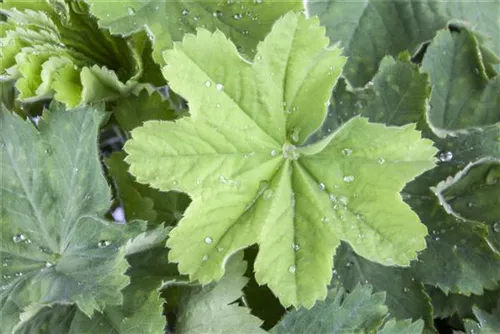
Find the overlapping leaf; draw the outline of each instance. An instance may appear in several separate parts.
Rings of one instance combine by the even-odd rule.
[[[437,134],[441,136],[447,132],[492,124],[500,121],[500,113],[498,112],[500,84],[500,75],[490,78],[487,69],[486,56],[483,51],[480,43],[474,34],[465,26],[460,26],[450,25],[449,30],[440,31],[427,49],[422,65],[422,70],[429,74],[431,83],[433,87],[428,116],[429,123]],[[498,57],[495,62],[500,63]]]
[[[306,19],[299,15],[289,14],[277,22],[271,33],[259,47],[254,63],[249,63],[238,55],[236,48],[222,33],[200,30],[196,36],[187,35],[184,42],[165,54],[168,66],[163,70],[172,88],[189,100],[191,117],[175,122],[149,122],[132,132],[133,139],[126,144],[131,171],[139,181],[163,190],[179,190],[189,193],[193,201],[179,225],[172,230],[168,244],[171,249],[170,260],[179,263],[179,270],[204,283],[223,277],[225,259],[237,250],[258,242],[260,248],[255,265],[256,277],[259,284],[268,284],[284,305],[312,305],[316,299],[325,297],[331,274],[331,258],[340,241],[345,240],[362,256],[387,265],[407,265],[426,244],[422,241],[427,231],[398,195],[405,183],[432,166],[435,150],[429,141],[423,140],[413,126],[398,128],[368,123],[364,118],[354,118],[331,136],[311,146],[297,148],[323,121],[331,89],[344,63],[338,48],[326,49],[328,42],[315,19]]]
[[[382,292],[372,294],[372,288],[368,285],[363,286],[357,285],[348,295],[343,288],[337,288],[330,291],[326,301],[317,303],[311,310],[302,309],[290,312],[282,319],[278,325],[271,330],[271,333],[343,333],[374,332],[381,326],[387,313],[387,308],[384,304],[385,298],[385,294]],[[422,333],[423,325],[423,321],[419,321],[412,323],[408,321],[397,322],[391,319],[384,327],[380,329],[379,333],[390,333],[396,331],[396,333]]]
[[[1,23],[0,74],[5,78],[17,80],[16,87],[19,91],[19,99],[31,102],[41,99],[54,98],[71,106],[103,100],[110,100],[129,93],[137,84],[147,65],[147,57],[141,54],[146,47],[145,35],[138,35],[127,40],[111,36],[108,32],[100,30],[90,16],[84,3],[71,2],[71,3],[60,2],[51,5],[42,1],[24,1],[10,0],[2,4],[2,12],[8,16],[8,20]]]
[[[489,314],[476,307],[473,307],[473,312],[479,323],[472,320],[466,320],[465,325],[466,330],[468,334],[492,334],[500,332],[500,301],[498,307],[494,310],[492,314]]]
[[[100,26],[109,29],[111,33],[127,35],[144,28],[154,41],[154,53],[156,60],[160,63],[164,62],[160,52],[173,46],[173,42],[181,40],[185,33],[194,33],[197,27],[205,28],[212,31],[216,29],[223,31],[245,54],[251,56],[255,54],[257,43],[264,39],[275,21],[282,15],[291,10],[302,10],[302,2],[296,0],[280,1],[276,2],[267,0],[242,0],[192,1],[186,0],[164,1],[128,1],[112,2],[100,0],[86,0],[90,5],[92,14],[98,18]]]
[[[327,26],[327,34],[333,43],[339,41],[345,49],[345,55],[349,56],[344,73],[351,83],[356,86],[361,86],[368,82],[377,72],[380,61],[388,54],[394,56],[405,50],[416,51],[421,44],[432,39],[437,31],[445,26],[449,20],[458,19],[467,21],[486,36],[487,46],[500,55],[500,22],[497,17],[500,10],[500,1],[478,2],[456,1],[441,1],[429,0],[416,2],[409,0],[397,1],[367,0],[359,2],[332,0],[308,0],[306,4],[310,15],[318,15],[323,25]]]
[[[1,239],[0,254],[2,262],[0,282],[0,324],[3,332],[10,332],[27,306],[31,309],[56,303],[76,304],[81,311],[90,316],[96,310],[101,310],[107,305],[119,305],[124,301],[120,290],[130,282],[124,273],[128,266],[124,256],[123,243],[144,228],[144,224],[118,225],[100,218],[108,210],[110,194],[106,181],[102,174],[97,152],[97,130],[104,116],[103,112],[87,107],[67,111],[60,105],[54,104],[39,123],[38,130],[30,123],[3,109],[0,115],[1,181],[1,192],[2,204],[0,214]]]

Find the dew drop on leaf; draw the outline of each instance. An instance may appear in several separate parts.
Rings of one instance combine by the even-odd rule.
[[[249,33],[249,31],[247,30],[243,30],[242,33],[244,35],[248,35]]]
[[[223,184],[228,184],[228,180],[222,175],[219,176],[219,181]]]
[[[206,236],[204,240],[206,244],[211,244],[213,240],[212,239],[210,236]]]
[[[206,88],[207,87],[211,87],[211,83],[208,79],[205,83]]]
[[[329,194],[329,197],[330,201],[335,202],[337,199],[335,195],[331,194]]]
[[[324,191],[326,187],[324,183],[319,183],[319,189],[322,191]]]
[[[349,262],[346,263],[345,267],[348,268],[352,267],[353,263],[349,261]]]
[[[342,151],[345,156],[349,156],[351,155],[353,151],[351,149],[347,148],[343,149]]]
[[[218,91],[222,91],[224,88],[225,87],[221,84],[217,84],[216,87],[216,88]]]
[[[111,246],[111,241],[107,240],[102,240],[98,242],[98,247],[100,248],[104,248],[109,246],[110,244]]]
[[[45,263],[45,268],[49,268],[55,265],[53,263],[48,261],[48,262]]]
[[[353,182],[354,180],[354,176],[350,175],[348,176],[346,176],[343,178],[344,182],[349,183]]]
[[[493,226],[493,230],[498,233],[500,232],[500,221],[498,221],[494,223]]]
[[[16,277],[20,277],[24,275],[22,272],[18,272],[14,274]]]
[[[449,151],[439,152],[438,159],[442,162],[448,162],[452,160],[453,158],[453,153]]]
[[[26,236],[23,234],[17,234],[13,236],[12,239],[14,243],[19,243],[26,240]]]
[[[295,243],[292,244],[292,248],[295,252],[296,251],[300,250],[300,245]]]
[[[407,293],[411,290],[407,287],[404,287],[403,291],[406,293]]]
[[[209,257],[207,256],[209,255],[204,255],[202,259],[203,261],[207,261]]]
[[[277,156],[278,155],[278,151],[276,150],[272,150],[270,153],[271,156]]]
[[[51,154],[51,151],[48,147],[46,150],[45,148],[45,153],[49,155]]]
[[[257,4],[262,4],[263,2],[263,0],[255,0],[253,1]]]
[[[379,158],[377,161],[377,163],[382,165],[383,164],[385,163],[385,159],[383,158]]]
[[[200,18],[201,17],[197,15],[193,17],[193,19],[194,21],[198,21]]]
[[[295,274],[296,272],[296,267],[295,265],[291,265],[290,267],[289,265],[288,272],[291,274]]]
[[[130,15],[130,16],[135,14],[136,11],[132,8],[130,6],[128,9],[128,15]]]
[[[224,248],[222,247],[218,247],[217,250],[219,252],[223,252],[224,250]]]
[[[266,190],[265,190],[263,195],[264,199],[269,199],[271,198],[273,194],[273,190],[269,189],[268,189]]]
[[[183,16],[185,16],[189,14],[189,10],[187,9],[183,9],[181,13],[182,13]]]
[[[241,20],[243,16],[242,15],[241,13],[238,13],[234,14],[233,18],[237,20]]]
[[[329,220],[325,215],[323,218],[322,216],[321,222],[323,223],[327,223]]]
[[[215,10],[217,11],[213,12],[213,16],[215,17],[219,17],[223,16],[223,12],[219,10]]]
[[[348,198],[344,196],[340,196],[338,199],[338,201],[347,206],[348,202]]]

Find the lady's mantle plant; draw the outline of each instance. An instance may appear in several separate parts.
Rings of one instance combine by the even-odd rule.
[[[4,0],[0,5],[0,102],[0,333],[234,333],[328,333],[333,332],[406,333],[465,332],[469,334],[500,332],[500,134],[499,63],[500,2],[368,1],[361,3],[327,0],[108,1]],[[113,155],[95,145],[104,146],[110,130],[114,133]],[[116,225],[111,214],[117,206],[123,209],[126,221]]]
[[[327,48],[328,40],[316,19],[307,19],[302,15],[287,14],[275,24],[271,32],[258,47],[254,62],[248,62],[239,55],[236,48],[222,33],[199,30],[196,36],[187,34],[183,42],[164,54],[167,66],[162,70],[172,88],[189,101],[191,117],[174,122],[149,122],[131,132],[133,137],[126,145],[131,171],[139,181],[162,190],[176,190],[188,193],[193,201],[179,225],[172,230],[168,243],[170,260],[179,263],[179,271],[205,284],[223,276],[226,259],[236,251],[257,243],[260,249],[254,266],[257,282],[268,285],[285,306],[312,306],[316,300],[325,298],[332,273],[332,257],[341,240],[346,240],[361,256],[386,265],[408,265],[425,246],[426,228],[399,195],[405,183],[434,165],[435,148],[410,126],[396,128],[370,123],[366,119],[355,117],[338,130],[314,145],[301,146],[309,135],[320,126],[325,116],[330,93],[346,61],[338,48]]]

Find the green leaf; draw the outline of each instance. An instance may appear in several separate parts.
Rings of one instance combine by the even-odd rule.
[[[365,0],[361,2],[354,2],[334,0],[307,0],[306,5],[310,16],[318,15],[322,23],[327,29],[327,34],[333,43],[339,42],[344,49],[344,53],[349,59],[344,70],[344,74],[355,87],[364,86],[377,72],[380,61],[388,54],[394,56],[405,50],[415,52],[421,44],[432,39],[437,31],[445,26],[450,19],[458,19],[468,21],[479,31],[487,35],[487,46],[493,49],[496,54],[500,54],[500,23],[497,18],[500,10],[500,3],[496,1],[484,2],[438,1],[431,0],[414,2],[410,0],[396,1]]]
[[[110,158],[106,159],[106,163],[109,167],[109,171],[114,180],[117,187],[118,196],[121,201],[124,208],[126,221],[131,221],[135,219],[147,220],[149,224],[154,225],[165,223],[168,225],[173,225],[182,218],[183,213],[190,203],[189,197],[182,193],[171,191],[166,193],[136,182],[134,177],[128,172],[129,166],[124,160],[126,155],[122,152],[114,152]]]
[[[169,229],[161,226],[152,230],[142,233],[126,244],[127,259],[131,266],[127,272],[132,282],[123,290],[124,300],[123,305],[116,306],[110,305],[106,306],[102,312],[97,312],[90,318],[73,306],[63,306],[55,305],[32,310],[24,314],[24,321],[17,326],[15,333],[68,333],[72,334],[93,333],[142,333],[146,334],[153,333],[163,333],[167,321],[162,315],[162,306],[163,302],[159,297],[158,288],[163,281],[173,281],[179,278],[175,265],[167,263],[167,250],[164,245]]]
[[[55,303],[77,304],[84,313],[90,316],[96,310],[102,310],[105,305],[120,305],[123,300],[120,290],[128,284],[129,280],[124,274],[128,266],[124,256],[123,244],[140,230],[144,228],[144,224],[119,225],[102,219],[109,207],[110,193],[98,159],[97,142],[97,132],[104,115],[100,108],[96,110],[88,106],[68,111],[58,104],[53,104],[40,121],[37,130],[30,122],[24,121],[7,111],[2,111],[0,115],[1,134],[0,143],[2,160],[1,187],[2,206],[0,212],[2,275],[0,283],[0,311],[2,331],[9,332],[19,319],[19,314],[27,307],[34,305],[51,305]]]
[[[476,307],[473,307],[473,311],[475,316],[479,322],[479,324],[471,320],[466,320],[465,325],[468,334],[475,334],[473,333],[482,334],[494,334],[500,332],[500,302],[499,305],[495,311],[494,309],[492,314],[489,314]]]
[[[49,98],[54,98],[71,106],[87,103],[113,99],[128,93],[137,86],[137,81],[143,72],[145,57],[140,54],[146,49],[146,44],[138,42],[139,37],[136,36],[126,39],[111,36],[108,32],[100,30],[90,16],[84,3],[64,3],[48,5],[40,1],[27,1],[7,0],[2,5],[1,12],[9,18],[2,24],[0,39],[3,46],[1,50],[0,74],[5,78],[16,80],[16,88],[20,91],[19,99],[28,103]]]
[[[386,323],[382,329],[378,331],[378,334],[397,334],[401,333],[410,334],[421,334],[423,330],[424,324],[425,323],[421,320],[412,323],[411,320],[405,320],[399,321],[391,320]]]
[[[169,100],[164,99],[157,91],[149,92],[145,89],[136,94],[132,94],[122,99],[118,100],[113,112],[122,129],[126,131],[130,131],[143,124],[143,122],[150,120],[175,120],[184,114],[176,113]]]
[[[411,272],[408,268],[394,267],[385,267],[379,264],[371,262],[355,254],[350,247],[343,243],[341,247],[337,250],[337,254],[335,258],[334,279],[340,281],[344,288],[352,291],[357,284],[370,284],[376,292],[386,292],[386,304],[390,313],[397,319],[424,319],[428,328],[433,328],[433,314],[429,296],[425,293],[423,284],[415,279]]]
[[[267,284],[285,306],[294,305],[312,306],[315,300],[325,298],[331,275],[332,257],[341,240],[346,240],[361,256],[386,265],[407,265],[425,245],[426,228],[398,195],[405,183],[433,166],[434,149],[429,140],[422,140],[413,125],[400,128],[368,123],[366,119],[354,118],[323,142],[312,147],[295,147],[320,126],[326,112],[326,102],[344,62],[337,48],[325,49],[327,41],[316,19],[306,19],[301,15],[288,14],[276,23],[271,33],[259,47],[254,63],[249,63],[238,55],[236,47],[219,32],[211,33],[201,28],[196,36],[188,34],[183,43],[166,53],[167,66],[164,72],[172,88],[189,101],[191,117],[182,119],[174,123],[151,121],[134,130],[124,149],[130,154],[126,160],[138,181],[162,190],[186,191],[193,200],[178,226],[172,230],[168,245],[171,249],[170,260],[179,263],[179,270],[204,284],[223,276],[225,259],[236,251],[257,243],[260,249],[254,266],[258,284]]]
[[[199,288],[190,288],[182,300],[179,307],[179,318],[174,332],[181,334],[202,333],[209,333],[213,334],[224,333],[230,333],[236,331],[239,333],[267,333],[259,327],[262,322],[261,320],[249,314],[249,310],[232,303],[242,296],[242,290],[248,280],[243,275],[246,269],[246,263],[243,259],[243,255],[241,252],[229,258],[225,276],[218,282]]]
[[[365,286],[357,285],[355,289],[350,293],[346,294],[343,288],[337,288],[330,291],[325,301],[319,302],[309,310],[301,309],[290,312],[270,331],[275,334],[286,333],[331,333],[346,332],[351,333],[375,331],[382,323],[387,312],[387,308],[384,304],[385,296],[383,292],[372,294],[372,290],[370,286]]]
[[[479,43],[473,33],[465,27],[454,27],[453,29],[440,31],[427,49],[422,65],[422,70],[429,74],[432,90],[428,119],[431,126],[438,135],[455,130],[492,124],[500,121],[500,115],[497,111],[500,104],[498,93],[500,89],[500,75],[490,80],[487,75]]]
[[[179,0],[159,2],[150,0],[138,2],[132,1],[111,2],[100,0],[85,0],[89,3],[91,13],[99,19],[99,26],[107,29],[114,34],[128,35],[141,29],[145,29],[153,40],[154,50],[154,57],[157,62],[164,64],[161,52],[172,47],[174,41],[180,41],[186,33],[195,33],[197,28],[205,28],[211,31],[219,30],[226,34],[244,53],[250,56],[254,55],[259,41],[263,40],[271,28],[273,23],[282,15],[291,10],[302,10],[302,2],[295,0],[283,2],[275,2],[267,0],[244,0],[232,1],[221,0],[206,2]]]

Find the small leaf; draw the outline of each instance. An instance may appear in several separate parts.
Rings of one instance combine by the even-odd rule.
[[[229,258],[225,275],[220,281],[201,288],[190,288],[188,293],[182,298],[179,308],[179,319],[174,332],[181,334],[202,333],[218,334],[236,332],[240,333],[267,333],[260,328],[261,320],[249,314],[249,310],[232,303],[242,296],[242,290],[248,280],[243,275],[246,269],[246,263],[243,259],[243,255],[241,252]]]
[[[409,334],[421,334],[425,323],[421,320],[416,321],[412,323],[411,320],[405,320],[399,321],[391,320],[386,323],[382,329],[378,331],[378,334],[398,334],[402,333]]]
[[[479,322],[479,324],[471,320],[466,320],[465,325],[466,330],[468,334],[492,334],[500,332],[500,302],[497,308],[493,311],[492,315],[485,312],[475,306],[473,307],[473,311],[475,316]]]
[[[326,102],[345,60],[337,48],[325,48],[328,43],[316,19],[306,19],[301,15],[288,14],[276,23],[270,34],[260,46],[254,64],[239,57],[235,46],[220,32],[213,33],[200,29],[197,35],[187,35],[182,43],[166,53],[167,65],[164,72],[172,87],[189,101],[191,117],[173,123],[151,121],[134,130],[125,148],[130,169],[138,181],[162,190],[186,191],[193,200],[178,226],[172,230],[168,243],[170,260],[179,263],[179,270],[204,284],[223,276],[225,259],[236,251],[256,243],[260,246],[255,268],[257,283],[268,285],[284,306],[297,305],[312,306],[316,300],[325,297],[331,276],[331,259],[341,240],[346,240],[361,256],[386,265],[407,265],[425,245],[426,229],[398,194],[405,184],[424,171],[433,167],[435,150],[430,141],[422,139],[412,125],[399,128],[370,123],[365,119],[355,117],[314,148],[294,146],[305,141],[321,124],[326,112]]]
[[[2,332],[10,332],[19,319],[19,315],[26,307],[36,305],[51,305],[55,303],[76,304],[80,310],[89,316],[106,305],[120,305],[123,300],[120,290],[130,282],[124,273],[128,266],[124,256],[123,244],[145,227],[142,223],[119,225],[100,218],[108,211],[110,194],[106,181],[102,174],[97,149],[97,132],[104,115],[101,109],[96,110],[88,106],[68,111],[58,104],[53,104],[40,121],[37,129],[31,124],[4,110],[0,113],[0,146],[2,158],[1,189],[2,206],[0,212],[2,275],[0,279],[0,312]]]
[[[383,292],[372,294],[372,290],[370,286],[363,286],[357,285],[351,293],[346,294],[343,288],[337,288],[330,291],[325,301],[319,302],[309,310],[301,309],[290,312],[270,332],[275,334],[288,333],[334,333],[349,332],[353,333],[362,332],[371,332],[376,330],[382,323],[384,318],[387,313],[387,308],[384,304],[385,296]]]

